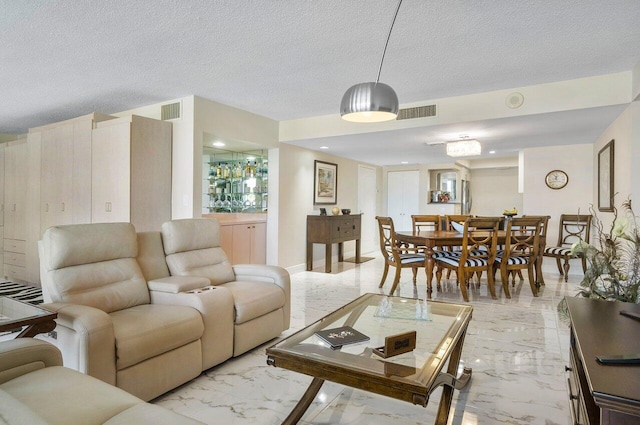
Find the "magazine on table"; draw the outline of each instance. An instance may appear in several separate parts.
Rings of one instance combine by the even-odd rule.
[[[333,328],[315,332],[315,335],[325,342],[329,344],[333,349],[342,347],[344,345],[357,343],[367,341],[371,338],[349,326],[341,326],[343,327]]]

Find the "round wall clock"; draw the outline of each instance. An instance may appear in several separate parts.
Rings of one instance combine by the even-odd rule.
[[[545,182],[548,187],[555,190],[564,188],[567,184],[569,179],[567,174],[561,170],[553,170],[548,173],[545,178]]]

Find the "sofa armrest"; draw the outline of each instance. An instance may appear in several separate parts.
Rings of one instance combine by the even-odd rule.
[[[232,267],[237,280],[263,281],[276,284],[284,289],[288,294],[290,283],[290,276],[286,269],[278,266],[263,265],[257,264],[239,264]]]
[[[239,264],[233,266],[233,270],[236,276],[236,280],[259,281],[276,284],[283,290],[286,301],[284,310],[285,324],[285,329],[288,329],[290,325],[290,276],[287,270],[278,266],[251,264]]]
[[[209,279],[204,277],[190,276],[169,276],[156,279],[146,282],[150,291],[165,292],[174,294],[191,291],[212,285]]]
[[[195,309],[201,314],[204,325],[204,332],[201,339],[202,347],[203,371],[232,357],[233,352],[234,326],[234,300],[230,291],[225,287],[208,286],[199,291],[198,289],[185,292],[175,293],[150,290],[151,304],[177,305],[188,306]]]
[[[58,312],[56,327],[58,346],[62,352],[65,366],[79,371],[102,380],[112,385],[116,386],[116,363],[115,338],[112,320],[108,313],[96,308],[83,305],[64,303],[47,303],[41,307]]]
[[[59,350],[53,345],[45,341],[29,338],[18,338],[0,343],[0,384],[27,373],[50,366],[62,366],[62,356]]]

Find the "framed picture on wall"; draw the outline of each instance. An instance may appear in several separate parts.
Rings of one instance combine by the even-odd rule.
[[[605,212],[612,212],[614,208],[613,206],[614,184],[614,140],[610,140],[598,153],[598,210]]]
[[[337,204],[337,164],[314,160],[314,204]]]

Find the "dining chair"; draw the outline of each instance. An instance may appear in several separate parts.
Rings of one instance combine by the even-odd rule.
[[[425,274],[426,270],[425,254],[412,247],[400,247],[396,239],[396,235],[392,218],[388,217],[375,216],[378,223],[380,242],[380,249],[385,262],[383,274],[378,288],[382,288],[387,277],[390,265],[396,269],[392,286],[389,295],[393,294],[399,283],[402,268],[411,268],[413,273],[413,283],[416,287],[416,281],[418,268],[425,268]]]
[[[539,243],[538,255],[536,259],[535,270],[535,276],[537,286],[545,285],[544,279],[542,271],[543,256],[546,246],[546,240],[547,234],[548,222],[551,216],[545,215],[523,215],[523,217],[527,218],[537,218],[541,220],[541,225]]]
[[[582,253],[571,253],[571,248],[572,244],[581,240],[589,244],[592,215],[579,215],[562,214],[560,218],[558,237],[558,242],[556,246],[546,247],[542,256],[555,258],[560,275],[563,276],[566,283],[568,279],[568,274],[570,267],[569,260],[573,258],[581,258],[583,272],[586,272],[586,259]]]
[[[412,229],[415,235],[416,234],[421,231],[435,231],[440,230],[441,224],[441,216],[437,215],[411,215],[412,221]],[[422,246],[416,246],[421,252],[425,251],[426,247]]]
[[[511,298],[509,290],[509,276],[514,272],[526,269],[528,274],[528,278],[531,289],[534,296],[538,297],[538,285],[535,278],[535,267],[540,245],[541,218],[530,217],[514,218],[507,221],[504,249],[498,251],[495,261],[492,273],[495,274],[500,269],[502,285],[506,297]],[[515,274],[512,280],[512,285],[515,286]]]
[[[464,300],[469,301],[467,288],[469,279],[472,275],[478,272],[487,271],[487,278],[492,299],[497,299],[494,286],[493,266],[496,254],[497,241],[500,218],[468,218],[464,223],[462,242],[459,255],[434,258],[438,267],[436,273],[437,283],[440,284],[443,269],[457,271],[458,280]]]
[[[464,214],[458,215],[450,215],[444,215],[444,230],[451,231],[458,231],[464,226],[464,222],[469,218],[473,218],[473,215]],[[447,250],[452,252],[459,251],[461,247],[459,245],[454,247],[447,247]],[[451,268],[447,272],[447,279],[449,279],[451,274]],[[478,277],[480,278],[481,272]]]

